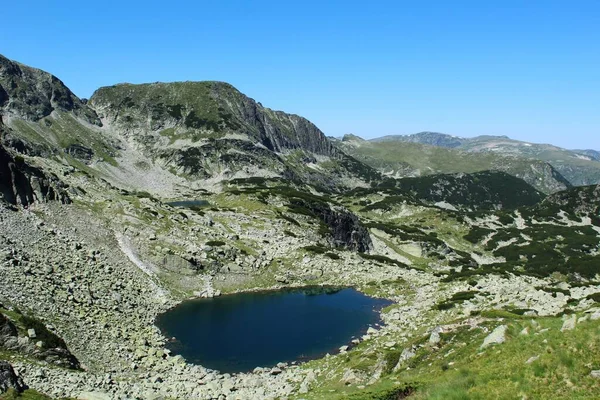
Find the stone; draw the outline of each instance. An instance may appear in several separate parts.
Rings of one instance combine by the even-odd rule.
[[[575,329],[575,328],[577,321],[577,317],[574,313],[573,315],[566,319],[563,323],[561,330],[561,332],[563,332]]]
[[[27,389],[27,387],[23,381],[22,378],[17,375],[12,366],[12,365],[4,361],[0,361],[0,394],[4,393],[10,389],[13,389],[20,393]]]
[[[526,364],[530,364],[536,361],[541,357],[539,356],[533,356],[529,358],[526,362]]]
[[[36,338],[36,333],[35,329],[28,329],[27,332],[29,338]]]
[[[435,328],[434,328],[430,335],[429,342],[432,345],[436,345],[441,342],[441,338],[440,333],[444,332],[443,331],[443,328],[439,326]]]
[[[596,379],[600,379],[600,370],[592,370],[590,373],[590,375],[591,377]]]
[[[507,325],[500,325],[493,330],[484,340],[480,348],[483,349],[495,344],[501,344],[506,341],[506,337]]]
[[[393,371],[397,371],[401,369],[404,363],[408,360],[412,358],[416,355],[415,351],[416,350],[412,347],[408,348],[404,348],[399,358],[398,362],[394,368]]]

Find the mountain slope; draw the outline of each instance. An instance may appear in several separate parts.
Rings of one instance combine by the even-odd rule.
[[[600,183],[600,163],[597,150],[569,150],[548,144],[539,144],[520,141],[512,139],[506,136],[479,136],[471,138],[462,138],[441,133],[427,132],[422,132],[417,134],[407,135],[396,135],[373,139],[372,141],[389,143],[394,142],[417,143],[426,144],[441,147],[464,150],[468,152],[494,154],[539,160],[547,162],[551,165],[572,184],[578,186]]]
[[[395,177],[410,176],[423,176],[444,173],[471,173],[488,170],[501,171],[522,179],[537,189],[545,193],[550,193],[566,189],[571,185],[550,165],[542,161],[510,156],[505,156],[493,153],[471,153],[455,148],[448,148],[412,142],[397,141],[396,139],[364,141],[351,136],[346,136],[340,141],[333,142],[349,154],[377,169],[386,175]],[[429,142],[436,143],[433,139]],[[449,140],[454,140],[451,136]]]
[[[535,205],[544,199],[545,195],[538,191],[521,179],[499,171],[484,171],[470,174],[443,174],[397,179],[388,181],[369,189],[357,189],[351,192],[353,196],[367,196],[371,194],[387,194],[385,198],[366,206],[362,211],[379,210],[390,210],[399,204],[410,202],[417,204],[431,205],[452,210],[489,210],[514,209],[519,207]]]
[[[272,177],[281,176],[329,188],[360,185],[378,177],[376,172],[370,170],[334,147],[314,124],[302,117],[266,108],[241,93],[231,85],[221,82],[177,82],[134,85],[124,84],[98,89],[90,99],[90,105],[97,110],[105,124],[132,143],[147,156],[172,168],[175,173],[193,178],[209,178],[232,179],[256,176]]]

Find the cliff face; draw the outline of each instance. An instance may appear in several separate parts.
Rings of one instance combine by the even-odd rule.
[[[65,203],[70,203],[70,199],[67,193],[64,184],[55,177],[49,175],[37,168],[27,164],[22,156],[15,154],[3,145],[0,140],[0,193],[3,199],[9,203],[15,205],[27,206],[37,201],[47,201],[56,200]],[[0,117],[0,139],[5,135],[5,128]]]
[[[268,149],[277,152],[288,150],[300,149],[323,155],[333,155],[337,153],[326,137],[314,124],[302,117],[266,108],[228,84],[220,82],[175,82],[134,85],[130,84],[122,84],[98,89],[90,99],[90,103],[110,125],[129,133],[170,130],[164,134],[171,133],[180,139],[188,138],[192,139],[210,135],[242,134],[253,138]]]
[[[64,85],[62,81],[53,75],[38,69],[29,67],[10,60],[0,55],[0,110],[6,115],[12,115],[30,121],[37,121],[48,116],[54,111],[69,111],[90,123],[100,126],[100,121],[93,110],[88,107]]]

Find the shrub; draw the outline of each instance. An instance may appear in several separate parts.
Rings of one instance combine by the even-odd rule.
[[[297,236],[292,232],[288,230],[284,230],[284,234],[286,234],[288,236],[296,238]]]
[[[323,254],[327,252],[327,248],[317,245],[312,245],[304,247],[304,250],[318,254]]]

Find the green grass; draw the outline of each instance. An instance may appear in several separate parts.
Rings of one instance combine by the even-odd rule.
[[[471,329],[467,326],[443,334],[438,348],[422,347],[406,365],[411,369],[402,368],[397,373],[386,367],[383,377],[376,383],[361,390],[357,385],[344,386],[332,371],[326,372],[327,379],[318,382],[313,391],[297,398],[314,399],[351,400],[398,399],[397,395],[402,389],[413,388],[409,399],[421,400],[430,399],[464,399],[468,400],[501,399],[587,399],[600,398],[600,385],[590,374],[591,369],[600,369],[600,321],[588,321],[578,324],[574,331],[561,332],[562,321],[561,317],[537,318],[538,328],[531,324],[531,319],[504,312],[486,317],[502,318],[502,320],[491,320],[482,324],[487,327],[487,333],[480,328]],[[329,363],[339,373],[346,368],[362,367],[358,363],[362,358],[365,369],[381,356],[388,366],[394,363],[399,350],[387,351],[380,355],[374,354],[367,358],[362,344],[344,356],[338,356],[339,361]],[[506,342],[483,350],[479,348],[488,332],[500,324],[506,324],[508,329]],[[539,355],[539,360],[526,364],[527,359]],[[527,335],[518,334],[526,326],[531,332]],[[397,397],[389,397],[394,392]],[[546,327],[550,330],[541,333]],[[426,337],[419,342],[427,341]]]

